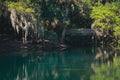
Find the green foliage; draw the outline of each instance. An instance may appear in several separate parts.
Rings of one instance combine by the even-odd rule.
[[[101,4],[98,5],[93,7],[93,9],[91,15],[90,15],[93,20],[94,18],[94,20],[93,24],[97,27],[100,27],[106,30],[108,30],[112,28],[115,32],[114,35],[120,35],[120,28],[119,30],[120,24],[119,25],[120,21],[120,5],[119,7],[120,3],[120,2],[114,2],[110,3],[106,3],[105,5]]]
[[[44,38],[51,41],[58,42],[57,40],[57,36],[56,33],[51,30],[46,30],[44,32],[45,34]]]
[[[5,7],[6,5],[8,6],[8,10],[10,11],[14,8],[19,13],[33,13],[35,17],[38,22],[43,21],[43,25],[47,26],[46,25],[47,23],[45,22],[49,22],[48,23],[47,27],[50,27],[51,30],[51,25],[53,23],[55,23],[55,25],[52,29],[58,27],[64,27],[66,25],[71,26],[68,28],[90,28],[92,22],[92,18],[94,20],[93,25],[94,23],[96,27],[100,27],[104,29],[108,30],[112,28],[114,31],[114,35],[118,36],[119,34],[120,36],[120,2],[116,2],[110,1],[110,3],[106,3],[107,0],[100,0],[103,1],[107,4],[98,4],[98,0],[2,0],[0,4],[0,9],[1,11],[5,11],[6,7]],[[66,7],[68,7],[68,14],[66,17]],[[59,31],[58,32],[62,31],[61,30],[61,28],[55,30],[58,30],[56,31],[55,32]],[[57,20],[57,22],[54,21]],[[6,1],[6,4],[5,3]]]
[[[65,13],[66,7],[63,3],[60,3],[59,6],[56,2],[55,4],[54,1],[49,1],[44,3],[43,2],[42,9],[42,15],[43,19],[54,20],[52,19],[64,20],[65,17],[66,19],[66,13],[65,15],[66,11]],[[62,8],[61,9],[61,7],[62,7]]]
[[[104,63],[99,66],[94,66],[93,69],[95,73],[95,74],[90,77],[91,80],[120,80],[120,75],[119,77],[120,71],[119,72],[120,66],[120,58],[118,57],[114,57],[113,62],[114,63]]]
[[[24,1],[26,2],[21,1],[17,2],[10,2],[12,1],[8,2],[7,3],[9,9],[7,10],[12,11],[10,10],[15,9],[19,12],[33,13],[35,12],[34,8],[32,8],[32,3],[31,5],[29,0]]]
[[[73,11],[71,8],[70,17],[70,21],[71,23],[70,24],[71,28],[90,28],[91,24],[91,20],[92,21],[90,17],[90,15],[92,8],[92,4],[95,2],[91,0],[74,0],[72,7],[73,5]]]

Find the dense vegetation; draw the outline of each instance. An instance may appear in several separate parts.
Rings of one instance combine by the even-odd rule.
[[[56,39],[60,42],[62,42],[65,34],[66,29],[72,29],[77,28],[75,29],[82,28],[91,28],[95,31],[98,38],[103,39],[104,36],[107,40],[112,38],[115,41],[120,39],[119,37],[120,33],[120,1],[118,0],[3,0],[1,1],[0,2],[0,33],[13,33],[13,29],[10,27],[12,26],[16,32],[17,33],[20,35],[24,37],[23,41],[26,42],[28,38],[39,39],[45,38],[52,39],[52,41],[54,37]],[[24,32],[24,35],[21,34]]]

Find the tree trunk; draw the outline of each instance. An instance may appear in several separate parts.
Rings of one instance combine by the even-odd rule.
[[[66,22],[62,32],[61,42],[62,44],[65,36],[65,34],[67,25]],[[68,4],[68,2],[66,2],[66,11],[65,16],[65,20],[67,20],[69,11]]]

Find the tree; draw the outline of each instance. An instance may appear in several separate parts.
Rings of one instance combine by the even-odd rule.
[[[93,21],[91,28],[92,26],[92,29],[98,28],[101,29],[101,33],[102,35],[101,36],[105,35],[109,35],[114,34],[114,37],[116,35],[120,35],[118,34],[119,32],[120,23],[119,25],[120,19],[120,5],[119,7],[120,3],[120,2],[113,2],[111,3],[106,3],[105,5],[101,4],[97,4],[99,5],[93,7],[91,15],[90,15],[93,20],[94,18],[94,23]]]
[[[28,35],[31,31],[31,30],[35,33],[33,34],[38,34],[40,29],[39,30],[39,25],[40,21],[39,23],[40,19],[39,21],[40,13],[40,9],[38,9],[39,5],[36,3],[31,3],[31,0],[19,0],[21,1],[13,2],[7,2],[8,8],[10,9],[7,9],[11,12],[10,19],[11,17],[11,22],[14,29],[15,30],[16,30],[18,34],[21,28],[23,32],[23,43],[27,43],[27,39]]]

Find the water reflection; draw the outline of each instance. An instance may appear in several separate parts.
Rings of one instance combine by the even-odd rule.
[[[98,49],[97,47],[97,52],[95,57],[96,61],[97,62],[92,63],[92,68],[94,73],[91,75],[90,80],[120,80],[120,75],[119,77],[120,71],[120,59],[119,52],[120,52],[117,48],[105,47],[99,47]]]
[[[0,55],[0,80],[88,80],[92,71],[91,67],[90,67],[92,62],[94,58],[91,48],[83,48],[79,49],[70,50],[60,51],[47,51],[49,52],[41,51],[35,51],[31,52],[24,50],[25,51],[18,52],[14,52],[9,55]],[[20,53],[22,52],[22,54]]]
[[[96,64],[98,65],[94,64],[93,66],[93,69],[94,73],[95,74],[91,75],[90,79],[93,80],[120,80],[120,75],[119,77],[120,73],[120,57],[114,57],[113,60],[113,62],[102,63],[101,65]]]
[[[114,78],[114,76],[116,76],[120,73],[119,66],[120,68],[120,64],[117,62],[120,62],[120,58],[116,56],[119,52],[114,48],[114,49],[110,47],[106,47],[102,46],[103,47],[93,48],[95,47],[73,49],[69,49],[64,51],[44,51],[36,50],[38,51],[27,49],[27,48],[19,50],[20,51],[13,51],[7,52],[4,54],[0,54],[0,80],[106,80],[108,79],[119,80],[119,76],[118,79]],[[106,78],[104,77],[103,79],[103,76],[107,76],[108,77],[110,76],[110,78]],[[114,72],[113,73],[113,74],[110,73]],[[116,72],[117,70],[117,74]]]
[[[116,49],[118,48],[107,46],[100,46],[102,47],[97,47],[96,50],[95,55],[96,53],[95,58],[95,60],[98,61],[98,60],[103,63],[103,62],[112,61],[115,55],[116,56],[117,56],[119,52],[120,51]]]

